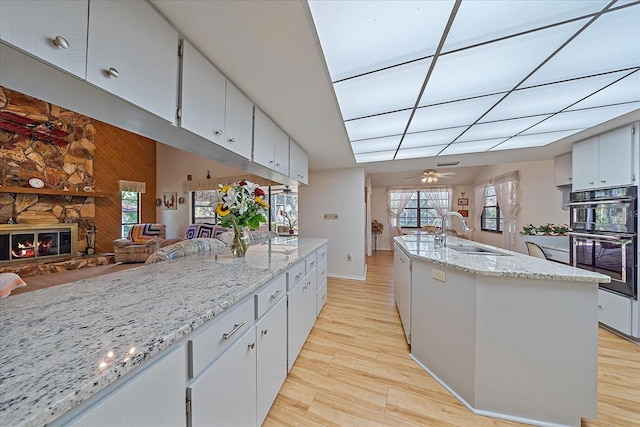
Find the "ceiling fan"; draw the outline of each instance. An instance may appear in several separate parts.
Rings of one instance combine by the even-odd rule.
[[[421,181],[424,183],[436,183],[439,179],[447,177],[451,175],[455,175],[455,172],[439,172],[434,169],[427,169],[422,172],[422,174],[410,176],[403,179],[413,179],[421,176]]]
[[[288,185],[287,185],[283,188],[274,188],[271,190],[271,194],[274,195],[279,194],[283,194],[288,195],[293,193],[293,194],[297,193],[291,189],[290,189]]]

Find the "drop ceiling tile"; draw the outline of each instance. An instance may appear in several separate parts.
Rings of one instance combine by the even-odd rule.
[[[558,83],[517,90],[510,94],[483,117],[481,121],[489,121],[502,120],[517,117],[523,117],[558,112],[566,108],[612,83],[623,76],[623,72],[617,72]]]
[[[632,6],[604,14],[571,42],[525,82],[527,86],[567,79],[593,74],[632,67],[640,66],[640,10],[640,4]]]
[[[345,125],[350,141],[354,141],[373,138],[382,136],[397,135],[401,135],[404,131],[412,111],[409,110],[399,112],[369,117],[345,122]]]
[[[497,102],[504,95],[498,94],[464,100],[427,107],[422,107],[417,109],[409,128],[409,132],[418,132],[473,124],[483,113]]]
[[[367,153],[355,154],[356,163],[364,163],[382,161],[388,161],[393,160],[394,155],[396,150],[390,150],[388,151],[384,151]]]
[[[434,2],[403,1],[399,2],[377,1],[312,1],[309,4],[331,77],[333,81],[434,54],[453,6],[454,2],[450,0]]]
[[[562,131],[547,133],[535,134],[519,136],[514,137],[500,144],[488,151],[498,151],[510,149],[515,149],[537,147],[544,146],[576,133],[581,130],[565,130],[567,131]]]
[[[582,20],[547,29],[513,38],[442,56],[437,60],[435,68],[420,102],[420,106],[471,97],[507,91],[511,89],[529,74],[531,70],[541,63],[586,21]]]
[[[385,113],[408,108],[413,108],[421,88],[431,60],[429,59],[419,61],[355,78],[335,83],[334,89],[344,120],[354,119],[376,114]]]
[[[640,107],[640,101],[637,102],[596,108],[573,110],[568,111],[557,114],[531,128],[523,133],[523,135],[568,130],[579,130],[595,126],[604,122],[636,110]]]
[[[610,1],[604,0],[582,2],[571,0],[556,0],[552,2],[543,1],[519,0],[494,0],[492,1],[463,1],[456,15],[455,20],[446,40],[444,51],[449,51],[526,31],[530,31],[540,27],[600,11]]]
[[[630,75],[610,86],[594,94],[572,107],[572,109],[587,108],[613,104],[618,104],[627,102],[640,101],[640,71],[637,71]]]

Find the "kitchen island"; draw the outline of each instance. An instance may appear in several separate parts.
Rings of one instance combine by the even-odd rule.
[[[583,417],[595,417],[597,412],[598,287],[598,283],[610,280],[607,276],[450,236],[445,247],[436,246],[432,235],[406,235],[396,238],[397,248],[411,258],[411,298],[410,321],[411,357],[474,413],[542,426],[579,426]]]
[[[185,366],[186,351],[180,354],[187,346],[185,339],[199,333],[236,306],[248,306],[253,320],[253,297],[272,282],[278,281],[294,266],[305,265],[305,260],[327,244],[327,239],[300,239],[274,238],[268,243],[250,247],[245,258],[234,259],[228,252],[215,255],[205,253],[153,264],[6,298],[0,301],[0,426],[38,426],[47,425],[83,405],[158,361],[171,358],[180,366]],[[188,377],[186,368],[174,375],[183,388],[176,390],[178,397],[178,418],[185,421],[185,387]]]

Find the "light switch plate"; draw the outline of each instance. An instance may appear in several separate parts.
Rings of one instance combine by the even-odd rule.
[[[324,215],[324,219],[327,220],[337,220],[338,218],[338,214],[336,213],[325,213]]]
[[[446,272],[445,272],[441,270],[433,269],[432,272],[432,276],[433,278],[442,282],[446,282]]]

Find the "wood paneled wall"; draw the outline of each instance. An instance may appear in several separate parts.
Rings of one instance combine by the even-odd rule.
[[[96,237],[96,252],[113,252],[113,240],[120,237],[121,229],[121,204],[118,180],[140,181],[146,183],[146,193],[141,196],[141,223],[156,222],[156,142],[152,140],[95,120],[96,135],[95,133],[96,154],[94,161],[94,176],[97,190],[114,194],[110,197],[96,198],[95,224],[98,231]]]

